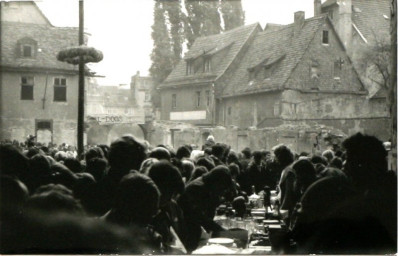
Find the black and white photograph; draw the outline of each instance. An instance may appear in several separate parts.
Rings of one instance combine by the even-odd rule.
[[[73,255],[233,255],[397,255],[397,0],[4,0],[0,1],[0,254]]]

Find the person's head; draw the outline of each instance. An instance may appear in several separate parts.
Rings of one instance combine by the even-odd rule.
[[[265,161],[267,161],[271,159],[271,152],[264,149],[262,150],[261,150],[264,162]]]
[[[54,158],[57,162],[63,162],[68,156],[66,152],[62,151],[57,151],[59,152],[55,153]]]
[[[204,156],[204,152],[200,150],[194,150],[191,152],[190,159],[193,160],[194,162],[198,162],[197,161],[199,158]]]
[[[333,167],[341,170],[343,166],[343,160],[342,162],[341,158],[338,157],[334,157],[331,161],[329,165],[331,167]]]
[[[60,184],[49,184],[44,186],[39,187],[35,192],[28,200],[26,204],[28,210],[37,212],[50,213],[66,213],[80,215],[84,215],[84,211],[79,201],[73,197],[73,192],[64,186]]]
[[[152,165],[158,162],[159,162],[159,160],[155,158],[150,157],[148,158],[143,161],[139,170],[140,173],[147,175],[149,170]]]
[[[312,163],[307,159],[302,159],[295,162],[292,167],[296,175],[295,183],[295,187],[303,192],[316,180],[316,172],[314,167]]]
[[[0,171],[1,175],[6,175],[15,177],[19,177],[22,174],[26,173],[28,168],[28,158],[25,156],[12,145],[10,144],[3,144],[5,145],[0,145]]]
[[[154,158],[156,158],[158,160],[165,160],[169,161],[171,160],[171,156],[169,150],[163,147],[156,147],[150,152],[149,157]]]
[[[215,167],[215,163],[214,162],[211,158],[207,157],[202,157],[200,158],[199,158],[196,165],[199,166],[203,166],[207,168],[207,170],[211,170]]]
[[[108,159],[109,156],[109,152],[110,148],[108,145],[104,144],[101,144],[97,146],[102,149],[104,156],[108,161],[109,157]]]
[[[83,168],[79,160],[73,157],[67,157],[64,161],[64,165],[69,168],[72,172],[77,173],[79,173],[83,171]]]
[[[148,175],[155,183],[161,193],[161,197],[160,201],[161,205],[168,202],[176,195],[184,193],[185,186],[180,173],[178,169],[168,162],[163,160],[151,166],[149,170]]]
[[[191,150],[186,146],[182,146],[178,148],[176,154],[176,158],[180,159],[181,161],[184,158],[189,158],[191,153]]]
[[[222,159],[222,158],[224,154],[224,147],[220,144],[218,143],[212,146],[212,155],[216,156],[217,158]]]
[[[146,149],[144,145],[131,135],[125,135],[113,142],[110,147],[109,155],[109,159],[108,159],[111,169],[122,171],[127,173],[131,170],[139,170],[142,162],[146,159],[147,155],[146,154]]]
[[[279,164],[283,167],[285,167],[289,165],[294,161],[294,157],[292,152],[291,151],[287,146],[283,145],[279,145],[274,148],[273,147],[275,158]]]
[[[38,154],[29,159],[29,171],[26,176],[22,178],[22,180],[28,187],[31,192],[35,190],[40,186],[50,183],[51,179],[51,167],[52,165],[48,157],[40,154]]]
[[[77,176],[70,170],[64,165],[59,163],[55,163],[57,164],[52,165],[50,169],[51,173],[51,177],[50,179],[51,183],[57,184],[61,184],[66,187],[70,189],[73,188],[74,185],[77,180]]]
[[[256,164],[260,164],[263,156],[261,151],[254,151],[252,155],[253,157],[253,159]]]
[[[246,212],[246,208],[245,199],[243,196],[239,196],[235,198],[234,198],[232,203],[232,207],[234,208],[236,215],[237,216],[243,218],[243,217]]]
[[[245,148],[240,152],[243,154],[243,155],[245,159],[250,159],[251,157],[251,149],[247,147]]]
[[[92,147],[94,148],[90,148],[85,154],[85,159],[87,163],[90,159],[97,158],[104,158],[104,154],[103,150],[99,147]]]
[[[239,162],[239,160],[238,156],[236,152],[232,150],[230,150],[227,157],[227,164],[235,163]]]
[[[369,188],[377,184],[380,179],[387,171],[387,152],[384,147],[382,142],[373,136],[365,135],[358,133],[348,138],[343,142],[343,146],[346,150],[346,161],[343,170],[358,188],[363,189]]]
[[[202,176],[207,173],[208,173],[208,171],[206,167],[202,166],[199,166],[194,169],[189,181],[188,182],[188,183]]]
[[[212,153],[212,148],[210,147],[205,147],[203,151],[205,156],[210,156]]]
[[[195,166],[192,161],[188,160],[182,160],[182,175],[184,179],[185,177],[185,181],[188,181],[190,178],[192,174],[194,169],[195,169]]]
[[[120,182],[116,190],[113,202],[112,213],[109,220],[119,224],[141,224],[145,225],[150,223],[154,215],[158,212],[159,206],[160,193],[157,187],[151,178],[142,174],[136,173],[131,173],[124,176]]]
[[[236,179],[240,172],[240,169],[238,165],[234,163],[233,163],[229,165],[228,166],[229,171],[230,169],[231,176],[233,180],[237,180]]]
[[[322,154],[322,156],[326,158],[329,164],[334,157],[334,152],[332,150],[328,149],[329,150],[325,150]]]
[[[86,162],[86,172],[92,175],[98,183],[100,181],[105,177],[108,163],[106,159],[102,158],[91,158],[90,160]]]
[[[233,184],[231,175],[229,169],[225,166],[221,165],[216,167],[209,172],[203,175],[202,178],[207,187],[213,191],[215,195],[221,195],[227,190],[231,189]]]
[[[325,166],[329,165],[328,164],[328,162],[326,158],[322,156],[318,155],[314,155],[312,156],[310,162],[311,160],[312,164],[316,165],[317,164],[321,164]]]
[[[38,147],[32,147],[30,148],[29,148],[27,153],[26,154],[27,157],[30,158],[37,154],[41,154],[45,155],[45,153]]]

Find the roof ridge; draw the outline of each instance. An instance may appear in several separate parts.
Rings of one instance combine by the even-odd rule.
[[[287,81],[288,81],[296,67],[297,67],[303,57],[307,51],[311,43],[314,39],[317,31],[318,31],[322,24],[318,24],[318,25],[317,29],[313,32],[313,36],[312,36],[311,40],[308,41],[308,43],[305,48],[302,52],[301,56],[299,57],[294,66],[291,70],[288,77],[283,81],[281,86],[284,88],[285,85]],[[322,16],[317,16],[326,20],[327,15],[320,15]],[[314,16],[311,20],[311,21],[314,20],[315,17]],[[290,39],[293,40],[294,36]],[[309,21],[310,19],[306,20],[304,21]],[[303,28],[305,26],[304,24]],[[319,17],[318,19],[320,19]]]
[[[251,24],[247,25],[243,25],[226,31],[223,31],[219,33],[205,36],[201,36],[196,39],[208,39],[208,38],[221,36],[232,33],[245,28],[250,28],[248,27],[254,26],[260,24],[258,22]]]
[[[262,31],[262,29],[259,23],[257,23],[259,22],[255,23],[248,26],[253,26],[252,30],[251,31],[247,37],[244,41],[239,50],[231,60],[226,67],[221,73],[221,74],[216,77],[214,81],[217,81],[220,77],[224,75],[226,71],[234,60],[235,60],[236,56],[240,53],[240,51],[247,42],[250,36],[258,26],[259,26]]]

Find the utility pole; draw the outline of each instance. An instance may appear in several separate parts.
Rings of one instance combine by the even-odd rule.
[[[83,156],[84,148],[84,136],[83,138],[84,130],[84,77],[85,73],[84,68],[85,65],[83,56],[81,55],[79,58],[79,75],[78,98],[78,109],[77,132],[78,155],[79,159]],[[80,46],[84,45],[84,0],[79,0],[79,44]]]

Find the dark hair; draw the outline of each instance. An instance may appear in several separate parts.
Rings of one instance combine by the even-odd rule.
[[[387,166],[387,152],[384,147],[382,142],[373,136],[365,135],[358,133],[343,141],[343,146],[346,150],[346,164],[344,170],[348,176],[350,176],[356,184],[367,185],[375,184],[381,178],[381,174],[386,173],[388,169]]]
[[[129,224],[134,223],[147,224],[152,220],[153,216],[157,213],[159,206],[160,193],[154,182],[147,176],[137,173],[130,173],[123,177],[118,186],[114,197],[112,210],[115,214],[109,216],[111,221],[121,224]]]
[[[109,164],[112,169],[129,172],[127,171],[133,170],[139,170],[142,162],[146,159],[146,150],[145,145],[140,142],[134,137],[131,135],[125,135],[113,142],[111,145],[109,153]]]
[[[322,156],[318,155],[313,155],[311,158],[311,160],[312,164],[316,165],[317,164],[321,164],[325,166],[329,165],[328,164],[328,162],[326,158]]]
[[[230,150],[227,157],[227,163],[235,163],[239,162],[239,159],[237,153],[232,150]]]
[[[83,171],[83,168],[79,160],[73,157],[67,157],[64,161],[64,165],[69,168],[72,172],[77,173],[79,173]]]
[[[43,154],[44,156],[44,152],[38,148],[36,147],[31,147],[26,154],[27,157],[30,158],[36,155],[37,154]]]
[[[186,182],[187,181],[190,179],[194,169],[195,169],[195,166],[193,162],[189,160],[186,159],[181,161],[182,167],[182,176],[186,178]]]
[[[211,158],[207,157],[200,157],[197,161],[197,166],[203,166],[207,168],[207,170],[211,170],[215,167],[215,163],[214,162]]]
[[[220,165],[219,165],[207,173],[202,176],[205,184],[214,189],[216,189],[220,191],[229,188],[231,188],[232,184],[232,180],[231,175],[229,170],[226,166]]]
[[[70,170],[65,166],[59,163],[56,163],[51,166],[50,171],[51,169],[51,183],[60,184],[61,184],[68,188],[72,188],[77,180],[77,176]]]
[[[85,154],[85,159],[87,163],[90,159],[97,158],[104,158],[104,154],[103,150],[99,147],[92,147],[94,148],[90,148]]]
[[[73,214],[84,215],[84,211],[79,201],[73,197],[73,192],[64,186],[59,184],[48,184],[37,189],[35,193],[29,198],[26,205],[29,210],[40,211],[47,213],[57,213],[61,212]]]
[[[191,153],[191,151],[186,146],[182,146],[180,147],[179,147],[176,153],[176,158],[180,159],[180,160],[184,158],[189,158]]]
[[[199,166],[194,169],[189,181],[186,183],[188,183],[202,176],[207,173],[208,173],[208,169],[206,167],[202,166]]]
[[[228,170],[229,168],[232,177],[235,177],[233,176],[237,177],[240,173],[240,169],[238,165],[234,163],[233,163],[229,165],[228,166]]]
[[[337,157],[334,157],[331,161],[329,166],[332,167],[333,167],[337,168],[341,170],[343,167],[343,160],[342,162],[341,158]]]
[[[93,158],[86,162],[86,172],[91,174],[95,179],[97,182],[103,179],[105,176],[106,175],[107,163],[106,159],[102,158]]]
[[[39,187],[43,185],[45,185],[51,182],[51,166],[50,161],[48,157],[40,154],[38,154],[29,159],[29,172],[22,178],[21,179],[28,187],[31,192],[33,192]]]
[[[0,187],[1,190],[0,195],[0,202],[2,215],[6,211],[12,214],[17,213],[22,209],[29,195],[29,192],[26,186],[22,182],[15,178],[8,176],[1,176]]]
[[[263,155],[261,151],[254,151],[252,154],[253,158],[255,161],[259,161],[261,160]]]
[[[158,159],[159,160],[165,160],[169,161],[171,160],[171,156],[169,150],[163,147],[156,147],[150,152],[149,157]]]
[[[168,162],[163,160],[152,165],[149,170],[148,175],[155,183],[160,191],[162,197],[168,201],[170,200],[174,193],[182,194],[184,192],[185,186],[180,173],[178,169]]]
[[[110,146],[109,148],[109,146],[104,144],[102,144],[98,145],[99,149],[100,147],[103,152],[104,156],[108,161],[109,157]]]
[[[251,157],[251,149],[247,147],[245,148],[240,152],[244,155],[245,158],[250,159]]]
[[[221,159],[223,156],[225,150],[223,146],[220,144],[218,143],[212,146],[212,154],[217,157]]]
[[[304,188],[305,190],[310,185],[316,180],[316,171],[312,163],[307,159],[300,159],[293,164],[292,168],[295,172],[297,181],[300,181],[300,186]]]
[[[294,161],[294,157],[293,154],[289,148],[284,145],[279,145],[274,149],[274,153],[279,163],[284,167],[288,166],[289,165]]]

